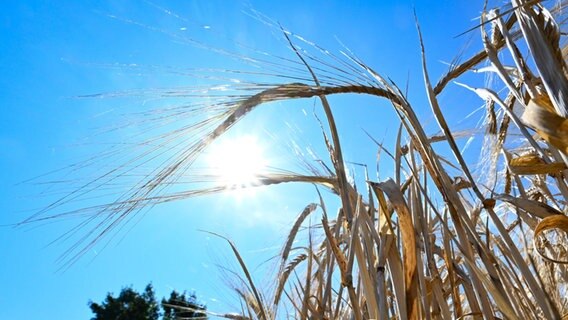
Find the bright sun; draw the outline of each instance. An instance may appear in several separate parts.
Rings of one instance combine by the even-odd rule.
[[[212,145],[208,153],[208,165],[220,182],[228,188],[233,189],[241,189],[259,184],[258,175],[264,173],[266,168],[266,159],[263,153],[263,149],[255,136],[248,135],[241,136],[222,140]]]

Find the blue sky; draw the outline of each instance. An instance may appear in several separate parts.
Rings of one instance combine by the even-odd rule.
[[[0,224],[6,225],[23,220],[71,190],[65,185],[46,186],[34,183],[40,181],[87,179],[114,163],[103,163],[87,170],[59,173],[26,183],[22,182],[84,159],[108,146],[145,138],[144,127],[130,114],[185,102],[183,98],[155,99],[150,90],[210,84],[211,80],[184,74],[200,68],[246,69],[250,67],[225,55],[184,42],[189,37],[209,46],[243,54],[251,54],[239,44],[296,60],[280,33],[251,16],[257,11],[281,23],[284,27],[337,53],[342,48],[337,38],[369,65],[404,87],[408,79],[409,96],[427,126],[435,128],[424,98],[418,40],[412,11],[415,7],[424,35],[431,77],[437,79],[471,36],[453,37],[475,25],[483,3],[473,4],[469,1],[348,1],[193,1],[7,1],[0,3],[0,111],[0,169]],[[22,228],[0,227],[0,319],[90,319],[88,300],[100,301],[108,291],[119,292],[121,287],[129,285],[140,290],[149,282],[153,283],[159,297],[167,295],[172,289],[193,291],[213,311],[235,311],[236,302],[218,265],[236,266],[225,242],[197,230],[212,231],[234,239],[260,284],[270,284],[269,263],[262,263],[277,253],[292,220],[308,203],[318,201],[313,186],[284,185],[261,189],[254,194],[237,196],[233,193],[195,198],[155,206],[123,230],[105,246],[97,246],[64,272],[57,272],[62,265],[56,260],[73,242],[49,244],[81,220],[63,219],[47,224],[36,224]],[[296,168],[287,145],[292,141],[325,154],[318,125],[312,114],[313,100],[271,104],[258,110],[232,129],[233,136],[251,135],[257,137],[272,165],[285,169]],[[358,97],[339,97],[332,100],[348,160],[374,165],[376,150],[361,128],[390,145],[399,125],[387,104]],[[456,121],[463,119],[466,113],[458,107],[463,104],[476,104],[476,97],[466,94],[461,97],[443,94],[441,101],[450,119]],[[83,98],[79,96],[111,92],[129,92],[125,95]],[[78,208],[95,204],[99,199],[88,199],[70,205]],[[123,130],[104,130],[122,123],[132,123]],[[382,178],[388,177],[388,168],[381,173]],[[467,52],[480,48],[473,45]]]

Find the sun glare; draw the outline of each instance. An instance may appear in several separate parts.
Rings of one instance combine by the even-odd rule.
[[[214,174],[222,184],[231,189],[241,189],[259,184],[258,175],[265,172],[266,165],[266,159],[263,153],[263,148],[255,136],[249,135],[241,136],[224,140],[212,145],[209,153],[207,165],[212,169]]]

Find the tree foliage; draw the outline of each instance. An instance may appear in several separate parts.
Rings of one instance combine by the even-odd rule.
[[[94,314],[94,317],[90,320],[129,320],[133,319],[142,320],[158,320],[162,314],[160,311],[160,306],[156,298],[154,290],[151,284],[148,284],[141,294],[130,287],[126,287],[122,289],[118,297],[114,297],[112,293],[108,293],[105,299],[101,304],[89,301],[89,306]],[[198,302],[195,294],[179,293],[173,289],[168,299],[163,298],[161,304],[163,311],[163,320],[186,319],[197,318],[204,319],[208,318],[205,313],[206,306]]]
[[[174,290],[170,294],[169,299],[162,299],[162,307],[164,311],[163,320],[172,320],[182,318],[182,319],[191,318],[200,318],[204,319],[207,318],[204,312],[206,309],[205,305],[199,303],[195,294],[194,293],[187,295],[185,291],[181,294]]]
[[[91,320],[126,320],[130,319],[151,320],[159,320],[159,307],[157,303],[152,285],[148,284],[143,293],[138,293],[130,287],[123,288],[117,298],[113,297],[111,293],[108,293],[105,299],[101,304],[89,302],[89,306],[95,315]]]

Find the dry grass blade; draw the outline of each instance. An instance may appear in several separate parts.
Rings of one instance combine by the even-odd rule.
[[[420,315],[418,297],[418,283],[416,247],[417,246],[412,218],[403,196],[395,182],[390,180],[374,185],[386,193],[398,215],[402,234],[403,250],[403,256],[405,275],[406,307],[407,306],[409,319],[419,319]]]
[[[544,219],[550,216],[555,215],[562,215],[562,213],[556,209],[542,202],[532,200],[523,198],[518,198],[507,195],[499,195],[495,198],[511,204],[523,210],[530,215],[535,217]]]
[[[241,268],[244,273],[247,280],[250,288],[254,295],[256,306],[258,309],[259,316],[261,320],[267,320],[270,318],[267,318],[263,301],[255,285],[251,275],[246,265],[237,248],[233,242],[229,239],[223,236],[213,232],[205,231],[205,232],[218,237],[228,242],[233,252],[239,263]]]
[[[442,113],[430,81],[428,71],[427,72],[425,49],[419,25],[417,21],[416,22],[420,43],[422,59],[422,64],[424,79],[430,104],[436,119],[442,131],[446,137],[448,143],[461,168],[467,177],[477,197],[483,200],[484,196],[478,188],[473,178],[467,165],[460,152],[449,127]]]
[[[355,215],[350,231],[351,241],[350,248],[354,253],[354,257],[357,262],[360,283],[359,288],[362,296],[361,305],[366,305],[366,310],[370,318],[378,318],[379,307],[378,306],[378,300],[376,292],[376,282],[371,271],[373,266],[374,257],[373,256],[371,235],[363,230],[360,230],[361,226],[361,223],[365,224],[365,216],[369,214],[364,210],[363,205],[362,196],[357,197]]]
[[[339,269],[341,273],[341,282],[342,286],[346,287],[348,291],[349,296],[351,305],[353,309],[353,314],[356,319],[361,319],[361,313],[358,302],[357,295],[354,288],[353,283],[353,278],[350,270],[349,269],[349,259],[345,255],[341,249],[335,237],[332,233],[328,223],[325,213],[322,219],[322,226],[324,230],[327,241],[328,241],[334,256],[337,261]]]

